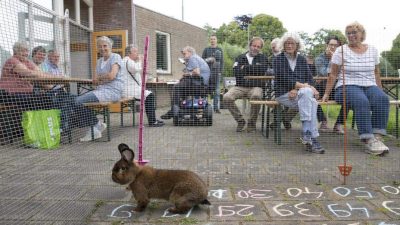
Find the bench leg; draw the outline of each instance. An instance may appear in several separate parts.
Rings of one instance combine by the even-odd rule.
[[[265,128],[265,135],[268,140],[269,136],[269,131],[270,115],[270,108],[271,107],[267,106],[267,110],[266,114],[267,112],[265,124],[266,125]]]
[[[121,102],[120,105],[120,126],[123,127],[124,125],[123,111],[125,106],[125,104]]]
[[[261,115],[262,113],[261,120],[261,132],[263,135],[264,131],[263,133],[264,129],[265,122],[264,124],[265,120],[265,105],[262,105]]]
[[[399,136],[399,132],[398,134],[399,130],[399,105],[396,105],[396,121],[395,125],[396,123],[395,128],[396,137],[398,140]]]
[[[68,141],[70,145],[72,142],[72,129],[70,129],[66,132],[68,132],[67,137],[68,135]]]
[[[135,105],[136,101],[134,98],[131,102],[130,100],[130,104],[132,112],[132,119],[133,123],[132,121],[133,125],[132,125],[134,128],[135,124],[135,114],[136,110]]]
[[[282,110],[281,106],[277,106],[275,109],[276,113],[275,121],[276,127],[274,134],[274,141],[279,145],[281,145],[281,130],[282,114]]]
[[[107,130],[107,141],[110,141],[111,139],[111,135],[110,120],[110,112],[109,107],[105,107],[104,110],[104,117],[106,118]]]

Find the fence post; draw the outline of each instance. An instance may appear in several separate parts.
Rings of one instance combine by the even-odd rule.
[[[65,74],[67,77],[71,77],[71,67],[70,48],[70,35],[69,22],[70,24],[69,17],[69,10],[67,9],[65,10],[64,19],[64,38],[65,42],[64,43],[65,61]]]

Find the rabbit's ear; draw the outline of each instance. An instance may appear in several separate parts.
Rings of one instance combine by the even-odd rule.
[[[129,146],[123,143],[122,143],[118,145],[118,149],[121,154],[122,154],[123,151],[130,149]]]
[[[135,155],[133,151],[130,149],[125,149],[127,150],[123,150],[121,153],[121,155],[122,159],[126,160],[128,162],[133,162],[134,156]]]

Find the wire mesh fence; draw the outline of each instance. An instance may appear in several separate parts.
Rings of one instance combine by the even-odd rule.
[[[385,69],[381,79],[377,76],[378,53],[372,45],[361,45],[361,50],[347,47],[362,37],[362,28],[354,26],[345,29],[346,45],[342,49],[338,43],[324,43],[324,48],[312,59],[302,54],[296,56],[300,41],[297,36],[285,36],[279,41],[282,54],[270,57],[262,54],[262,49],[272,46],[271,40],[253,39],[241,52],[231,56],[233,50],[225,43],[218,43],[220,36],[209,36],[205,30],[133,5],[129,2],[83,8],[95,15],[85,15],[81,22],[71,13],[60,15],[28,1],[1,0],[0,5],[0,55],[1,67],[0,90],[1,94],[0,111],[0,196],[11,204],[0,218],[13,220],[11,214],[17,210],[28,211],[24,218],[43,221],[52,219],[24,205],[24,201],[33,197],[35,203],[49,209],[61,202],[65,208],[75,204],[74,199],[114,199],[111,189],[118,186],[110,180],[113,166],[120,157],[117,147],[119,143],[127,143],[136,153],[135,159],[141,161],[149,160],[153,167],[169,169],[189,169],[199,174],[210,187],[273,184],[283,183],[342,184],[344,179],[342,166],[352,167],[351,173],[345,180],[351,184],[398,183],[400,171],[398,144],[398,75]],[[363,98],[346,98],[350,111],[341,123],[336,122],[341,106],[341,98],[331,95],[332,104],[321,104],[313,96],[314,87],[322,85],[318,91],[322,94],[329,81],[332,89],[341,90],[341,84],[359,88],[358,92],[352,89],[346,89],[351,95],[365,93]],[[84,211],[71,214],[81,220],[91,212]],[[325,77],[333,71],[339,83],[332,82]],[[67,216],[55,210],[51,214],[68,220]],[[326,74],[319,73],[320,59],[324,65]],[[293,118],[289,116],[289,108],[294,108]],[[108,14],[100,10],[109,6]],[[329,53],[330,45],[337,49]],[[383,89],[368,89],[377,85]],[[121,15],[124,21],[115,19]],[[123,8],[119,14],[114,10]]]

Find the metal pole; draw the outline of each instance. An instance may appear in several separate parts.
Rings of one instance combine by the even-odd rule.
[[[182,21],[184,21],[184,0],[182,0]]]
[[[387,77],[387,59],[386,54],[387,54],[385,50],[385,77]],[[386,30],[386,27],[384,27],[384,30]],[[385,34],[387,32],[384,32],[384,36]]]
[[[132,43],[135,47],[139,47],[137,45],[136,29],[137,31],[136,22],[136,7],[134,3],[134,0],[132,0]]]

